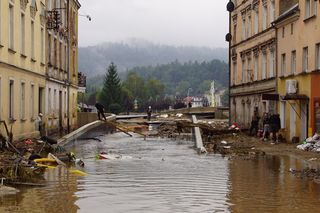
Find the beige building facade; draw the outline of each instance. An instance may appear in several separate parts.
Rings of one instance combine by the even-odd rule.
[[[276,30],[272,24],[278,15],[279,11],[279,1],[271,0],[234,0],[235,9],[231,14],[231,32],[232,38],[230,52],[231,56],[230,79],[230,108],[231,122],[237,123],[243,128],[249,128],[253,114],[256,110],[261,117],[264,112],[276,112],[277,108],[276,71]]]
[[[77,127],[77,113],[76,113],[78,82],[77,75],[78,77],[78,12],[80,5],[77,0],[47,0],[47,12],[51,23],[46,32],[46,46],[47,58],[46,75],[47,79],[46,90],[47,94],[46,99],[47,103],[46,108],[46,118],[47,130],[49,134],[61,131],[69,131]],[[55,20],[55,16],[59,16],[59,20]]]
[[[10,129],[12,125],[13,137],[18,138],[36,136],[38,133],[37,122],[38,113],[44,112],[45,106],[45,55],[44,51],[45,39],[44,40],[46,26],[44,6],[45,2],[41,0],[2,0],[0,2],[0,119],[8,124]],[[5,130],[3,125],[0,126],[1,134],[6,135]]]
[[[80,5],[77,0],[0,0],[0,120],[5,122],[12,130],[15,139],[19,139],[39,136],[38,115],[42,112],[47,133],[54,132],[53,129],[68,128],[68,121],[71,130],[77,127],[77,123],[75,110],[77,94],[77,74],[78,70],[77,59],[77,41],[78,35],[77,31],[78,25],[77,21],[78,11]],[[61,20],[63,20],[57,31],[47,29],[50,20],[49,11],[58,6],[62,12]],[[2,123],[0,127],[1,134],[6,135],[6,132]],[[69,19],[70,27],[66,27],[68,22]]]

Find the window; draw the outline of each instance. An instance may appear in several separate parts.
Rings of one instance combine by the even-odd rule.
[[[35,39],[34,41],[35,37],[35,34],[34,29],[35,31],[34,26],[34,22],[32,19],[31,24],[31,55],[32,59],[35,59]]]
[[[285,27],[283,27],[282,30],[282,38],[284,38],[285,34]]]
[[[295,24],[291,23],[291,35],[293,35],[294,31],[294,25]]]
[[[270,51],[270,56],[269,61],[270,59],[269,66],[269,78],[273,78],[274,77],[275,65],[275,53],[272,49],[272,51]]]
[[[20,108],[20,117],[23,121],[25,118],[25,109],[26,107],[25,102],[26,104],[25,99],[25,83],[23,82],[21,82],[21,95],[20,99],[21,97]]]
[[[45,29],[41,28],[41,63],[44,63],[44,30]]]
[[[30,105],[31,115],[31,119],[34,119],[34,112],[35,104],[34,106],[35,101],[34,96],[35,98],[35,94],[34,91],[35,93],[34,86],[32,83],[31,88],[31,98],[30,102],[31,101]]]
[[[59,42],[59,68],[63,69],[62,68],[62,44],[63,43]]]
[[[257,81],[258,79],[258,68],[259,58],[260,57],[256,56],[254,58],[254,81]]]
[[[14,82],[15,81],[11,80],[9,82],[9,117],[12,121],[14,118]]]
[[[291,70],[290,74],[292,74],[296,73],[296,52],[294,49],[291,53]]]
[[[51,60],[51,50],[52,52],[51,45],[51,36],[52,35],[48,34],[48,64],[52,65]]]
[[[251,62],[251,58],[248,58],[247,65],[247,82],[252,82],[253,78],[252,75]]]
[[[263,29],[264,31],[267,27],[267,12],[268,10],[267,5],[263,5],[263,27],[262,25]]]
[[[316,69],[319,70],[320,70],[320,43],[316,44]]]
[[[303,50],[303,56],[302,61],[303,59],[302,63],[303,69],[302,68],[303,72],[307,72],[308,70],[308,47],[304,47]]]
[[[53,62],[55,67],[57,67],[57,39],[54,38],[54,48],[53,46],[54,50],[54,55],[53,58],[54,56]]]
[[[254,32],[256,35],[259,31],[259,15],[258,8],[256,8],[254,14],[255,18],[254,16]]]
[[[237,64],[235,61],[233,64],[233,74],[232,78],[233,76],[232,81],[233,85],[237,84],[236,83],[237,68]]]
[[[281,128],[285,128],[286,122],[285,124],[286,116],[286,103],[285,101],[281,101],[280,104],[280,114]]]
[[[21,35],[20,39],[21,47],[20,46],[21,50],[21,54],[25,55],[25,16],[22,12],[21,14],[21,32],[20,37]]]
[[[57,93],[56,89],[54,89],[53,100],[53,110],[55,111],[57,108],[56,103],[57,105]]]
[[[245,68],[245,59],[243,59],[242,62],[242,68],[241,73],[242,71],[241,75],[242,73],[242,83],[245,83],[246,82],[245,77],[246,76],[245,73],[246,73]]]
[[[272,0],[270,6],[270,26],[272,23],[275,19],[275,0]]]
[[[315,0],[305,0],[305,19],[309,18],[317,14],[317,6],[318,2]]]
[[[233,38],[232,36],[233,40],[233,43],[236,43],[236,39],[237,33],[236,34],[237,30],[237,26],[235,23],[234,25],[233,28],[234,26],[233,33]]]
[[[68,56],[66,55],[68,54],[67,51],[67,46],[65,46],[64,49],[65,54],[64,57],[64,61],[65,71],[69,70],[67,68],[68,64],[67,59]]]
[[[267,67],[267,55],[265,51],[262,55],[262,79],[266,79],[267,75],[266,77]]]
[[[251,16],[248,16],[247,31],[247,38],[251,37],[251,31],[252,21]]]
[[[281,74],[279,75],[283,76],[286,72],[286,54],[282,54],[281,57]]]
[[[8,21],[9,25],[9,48],[13,50],[14,48],[14,9],[13,5],[9,4],[9,23]]]
[[[52,103],[51,98],[52,100],[51,93],[51,88],[48,88],[48,112],[51,113],[52,107]]]
[[[242,40],[245,40],[246,38],[246,21],[244,17],[242,20]]]

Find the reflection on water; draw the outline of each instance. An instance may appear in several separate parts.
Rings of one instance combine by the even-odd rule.
[[[281,213],[308,212],[319,212],[320,187],[311,181],[297,179],[288,172],[289,168],[299,169],[305,167],[306,163],[287,157],[280,157],[266,156],[253,161],[243,160],[236,160],[230,161],[218,155],[199,156],[192,148],[192,142],[150,139],[130,138],[120,134],[100,136],[101,142],[93,141],[78,141],[77,147],[69,147],[86,162],[84,170],[91,175],[84,177],[75,177],[62,169],[50,170],[46,175],[49,184],[45,187],[27,188],[22,188],[20,193],[0,198],[0,212],[43,212],[58,213],[91,212],[178,212],[233,212],[237,213],[246,212],[277,212]],[[97,160],[95,156],[101,151],[113,152],[133,158],[110,160]]]
[[[234,203],[231,207],[231,212],[243,213],[252,212],[292,213],[296,212],[301,213],[320,212],[319,208],[320,206],[320,186],[312,181],[298,179],[289,172],[289,168],[301,169],[311,165],[299,160],[288,156],[281,157],[267,156],[253,161],[239,160],[231,161],[229,165],[230,167],[230,172],[229,176],[231,184],[229,196],[229,202]]]

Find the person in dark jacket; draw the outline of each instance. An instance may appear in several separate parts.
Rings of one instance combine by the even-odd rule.
[[[98,118],[100,120],[101,120],[100,116],[101,114],[104,119],[105,120],[107,120],[104,114],[104,106],[102,104],[98,103],[96,103],[95,106],[97,110]]]
[[[250,135],[257,135],[259,123],[260,118],[257,112],[254,112],[254,114],[252,118],[250,129]]]
[[[151,120],[151,116],[152,112],[151,106],[149,106],[147,112],[147,118],[149,122]]]
[[[270,116],[270,129],[271,135],[270,139],[271,138],[275,141],[279,140],[278,139],[278,133],[281,127],[281,123],[279,114],[274,114]]]

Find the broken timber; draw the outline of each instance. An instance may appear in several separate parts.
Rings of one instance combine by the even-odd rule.
[[[207,152],[203,145],[202,137],[200,132],[200,128],[198,127],[194,127],[193,132],[194,130],[195,142],[195,146],[199,152],[200,153],[205,153]],[[194,115],[192,115],[192,119],[193,123],[197,124],[196,123],[198,122],[196,116]]]

